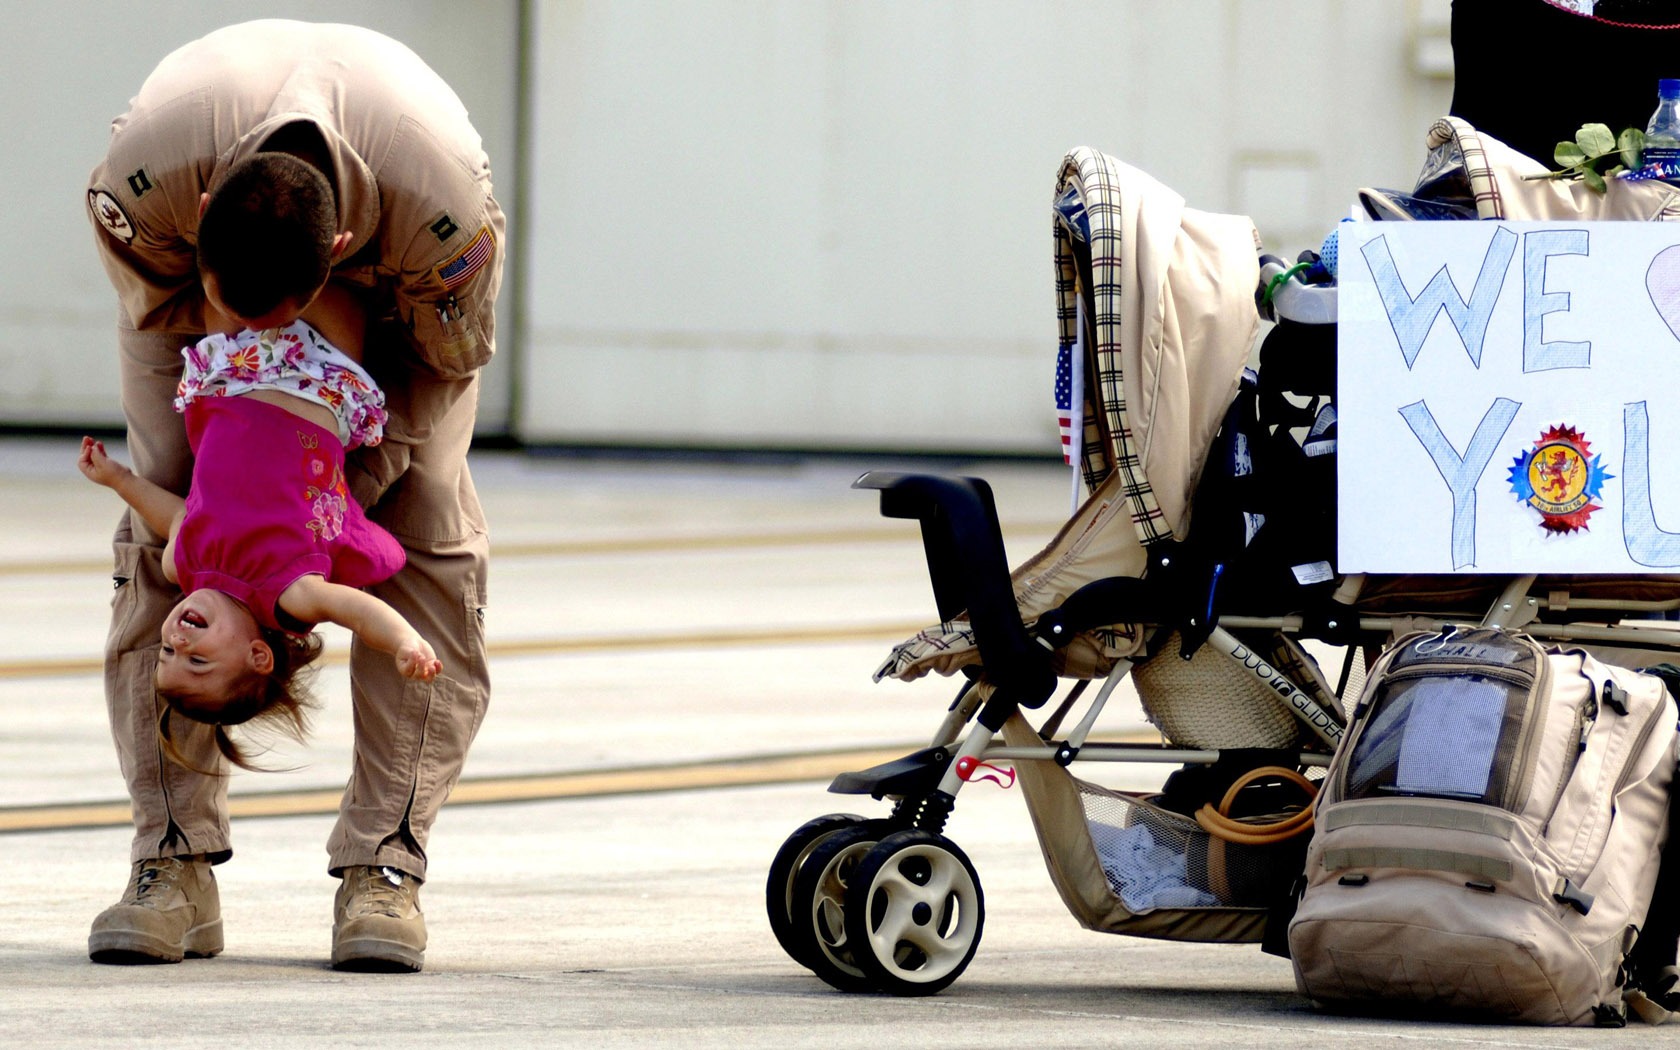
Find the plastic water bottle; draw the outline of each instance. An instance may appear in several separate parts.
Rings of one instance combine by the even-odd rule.
[[[1643,159],[1645,168],[1649,171],[1659,165],[1661,170],[1652,171],[1653,175],[1670,180],[1680,178],[1680,79],[1660,79],[1659,84],[1659,103],[1647,126]]]

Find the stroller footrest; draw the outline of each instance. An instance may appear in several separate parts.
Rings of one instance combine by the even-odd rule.
[[[921,796],[933,791],[943,777],[952,756],[946,747],[931,747],[860,771],[841,773],[834,778],[828,790],[833,793],[869,795],[877,799],[890,795]]]

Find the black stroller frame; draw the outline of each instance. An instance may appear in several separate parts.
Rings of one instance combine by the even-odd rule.
[[[765,894],[770,927],[788,955],[836,989],[910,995],[936,994],[960,976],[976,954],[984,923],[984,899],[973,863],[944,833],[963,786],[996,761],[1016,764],[1054,881],[1076,918],[1091,929],[1164,939],[1261,943],[1267,951],[1287,955],[1285,932],[1305,851],[1312,796],[1288,795],[1329,763],[1362,682],[1364,658],[1402,633],[1480,625],[1523,631],[1545,643],[1593,646],[1610,662],[1638,666],[1680,651],[1680,632],[1636,619],[1680,610],[1680,588],[1657,598],[1602,596],[1566,577],[1480,577],[1487,604],[1368,610],[1361,602],[1372,580],[1347,575],[1296,612],[1255,615],[1207,602],[1207,552],[1171,538],[1148,545],[1146,573],[1091,582],[1028,622],[1018,608],[992,490],[982,478],[870,471],[852,486],[878,492],[883,516],[918,521],[939,619],[967,621],[979,654],[927,747],[873,768],[839,775],[828,790],[892,802],[886,817],[835,812],[807,821],[787,838],[770,865]],[[1134,668],[1172,655],[1158,650],[1177,637],[1181,657],[1209,651],[1293,716],[1297,729],[1288,746],[1193,746],[1166,738],[1159,744],[1094,741],[1091,735],[1115,688]],[[1090,762],[1177,766],[1161,799],[1188,783],[1192,806],[1219,799],[1218,819],[1233,800],[1258,802],[1258,828],[1289,826],[1281,841],[1247,831],[1204,833],[1190,810],[1085,784],[1066,775],[1069,766]],[[1111,837],[1114,812],[1124,833],[1150,831],[1155,842],[1176,842],[1178,864],[1217,892],[1189,904],[1128,901],[1096,836]],[[1077,678],[1053,707],[1061,683],[1052,656],[1081,633],[1112,624],[1143,624],[1152,652],[1116,663],[1068,729],[1093,679]],[[1321,325],[1335,322],[1334,287],[1308,286],[1295,266],[1261,257],[1261,315],[1281,323]],[[1254,644],[1269,634],[1345,647],[1341,680],[1329,690]],[[1055,829],[1084,823],[1085,837],[1064,850],[1051,840]],[[1052,804],[1069,807],[1041,820],[1040,809]],[[1024,715],[1050,707],[1035,728]]]

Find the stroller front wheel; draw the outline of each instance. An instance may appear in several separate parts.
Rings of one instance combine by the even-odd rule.
[[[870,822],[860,815],[845,813],[831,813],[806,822],[789,835],[775,855],[769,868],[766,886],[766,907],[769,924],[778,943],[792,959],[810,970],[813,965],[794,933],[795,918],[801,910],[796,906],[795,885],[797,875],[818,845],[837,832],[862,826]],[[885,833],[884,826],[876,835]]]
[[[916,829],[891,833],[869,850],[850,875],[844,912],[851,957],[877,988],[901,996],[931,995],[945,988],[965,970],[977,950],[984,921],[984,897],[974,867],[960,848],[941,835]]]
[[[874,985],[868,974],[859,967],[848,939],[845,917],[847,889],[860,860],[875,846],[882,833],[876,820],[834,831],[816,843],[793,876],[791,903],[790,954],[832,987],[847,992],[873,991]]]

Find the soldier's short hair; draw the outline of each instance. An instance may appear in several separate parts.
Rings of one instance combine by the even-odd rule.
[[[200,274],[214,274],[222,303],[242,317],[257,317],[268,313],[286,300],[311,298],[327,280],[338,219],[331,185],[318,169],[288,153],[260,152],[235,165],[212,192],[199,224],[197,258]]]

